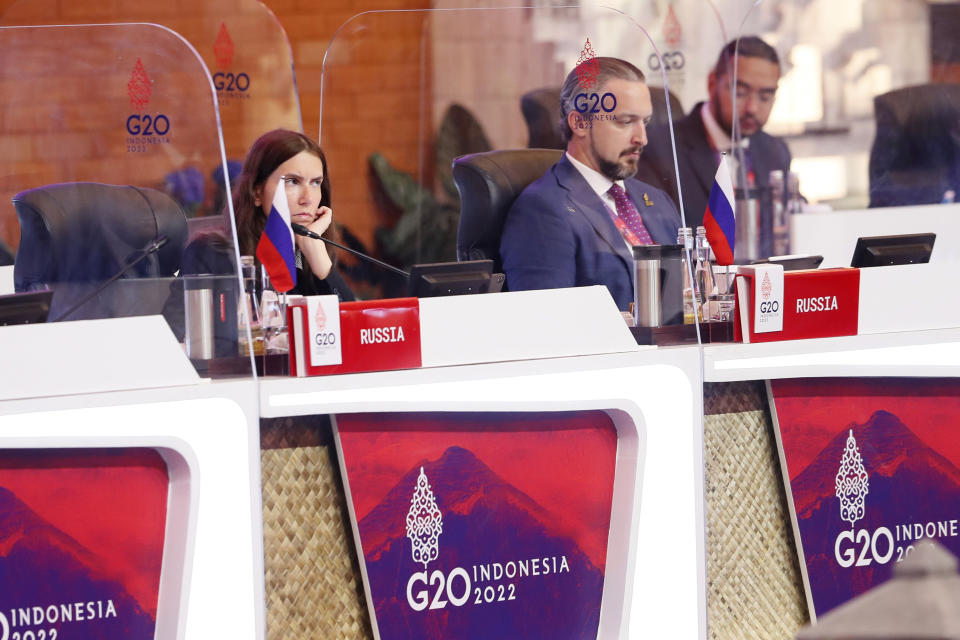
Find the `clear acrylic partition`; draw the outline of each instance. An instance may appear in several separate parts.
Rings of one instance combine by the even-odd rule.
[[[248,149],[259,136],[270,130],[280,127],[299,131],[303,128],[294,74],[291,48],[285,32],[269,8],[257,0],[197,0],[187,5],[151,0],[126,0],[120,3],[97,0],[16,0],[3,10],[0,21],[4,25],[118,23],[146,22],[164,25],[182,35],[196,50],[210,71],[219,98],[221,123],[231,182],[236,178]],[[191,171],[169,177],[164,188],[179,200],[193,220],[190,227],[198,231],[216,223],[211,220],[200,220],[199,216],[222,213],[224,203],[222,176],[208,170],[200,173]]]
[[[354,16],[339,28],[327,49],[323,66],[320,140],[329,161],[334,212],[347,244],[407,270],[413,264],[456,261],[460,198],[450,169],[454,159],[467,154],[526,147],[563,149],[559,128],[559,90],[568,72],[590,55],[617,57],[631,62],[644,71],[653,89],[654,122],[670,123],[662,86],[674,78],[665,72],[656,52],[666,13],[629,14],[596,5],[393,11],[371,11]],[[403,295],[405,284],[401,278],[344,256],[343,270],[359,295],[366,297]],[[663,130],[669,163],[673,165],[668,126]]]
[[[697,78],[703,78],[716,59],[721,42],[744,36],[758,36],[777,50],[782,68],[776,98],[763,131],[784,141],[792,158],[786,180],[776,175],[771,183],[768,166],[756,180],[770,191],[758,191],[759,198],[772,200],[763,209],[761,253],[814,252],[827,256],[823,266],[849,266],[857,235],[836,239],[850,246],[840,258],[831,258],[829,238],[843,228],[859,228],[862,236],[939,231],[932,262],[960,260],[959,244],[948,235],[960,210],[954,203],[960,190],[960,60],[957,44],[958,10],[955,3],[905,2],[898,0],[879,0],[870,2],[697,0],[672,3],[681,23],[702,37],[686,41],[686,62],[699,61]],[[784,230],[804,214],[822,214],[822,252],[810,232],[792,240]],[[707,98],[706,80],[699,80],[684,91],[684,105]],[[725,26],[726,37],[714,37],[708,26],[717,15]],[[740,90],[744,100],[754,103],[756,96]],[[808,230],[810,218],[798,221]]]
[[[185,309],[206,296],[204,332],[195,331],[190,356],[204,367],[212,358],[234,358],[233,373],[250,374],[252,359],[238,354],[239,337],[249,336],[247,323],[238,315],[236,299],[240,284],[231,212],[217,216],[219,231],[191,238],[187,219],[192,214],[213,214],[214,190],[203,190],[203,180],[189,183],[199,207],[191,213],[166,192],[172,176],[222,176],[225,159],[217,109],[216,93],[207,69],[193,47],[170,29],[152,24],[119,24],[115,25],[0,27],[0,171],[0,216],[8,236],[19,242],[14,278],[17,291],[53,289],[49,321],[163,314],[181,342],[189,335]]]

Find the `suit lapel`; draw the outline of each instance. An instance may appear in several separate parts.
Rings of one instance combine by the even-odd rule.
[[[633,258],[626,246],[625,242],[611,219],[604,202],[593,190],[576,168],[572,165],[564,154],[560,161],[556,166],[556,174],[559,185],[567,190],[569,202],[580,214],[584,216],[600,237],[604,240],[611,250],[619,256],[632,276],[631,266]]]

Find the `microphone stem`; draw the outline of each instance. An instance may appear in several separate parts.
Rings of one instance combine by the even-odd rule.
[[[409,273],[363,253],[352,249],[332,240],[311,232],[313,234],[307,237],[320,240],[359,257],[372,262],[384,268],[408,279],[411,277]]]
[[[120,270],[89,294],[85,296],[79,301],[52,321],[60,321],[65,319],[107,288],[111,284],[120,278],[126,271],[135,266],[152,254],[156,252],[169,241],[167,236],[160,236],[153,241],[142,253],[141,255],[125,264]]]

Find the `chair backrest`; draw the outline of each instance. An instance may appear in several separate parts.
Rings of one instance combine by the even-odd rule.
[[[453,165],[453,177],[460,195],[461,207],[457,238],[457,254],[459,260],[493,259],[495,272],[502,272],[502,264],[499,252],[500,238],[506,215],[513,202],[526,186],[545,174],[547,170],[561,158],[562,151],[550,149],[519,149],[515,150],[501,150],[472,154],[455,159]]]
[[[927,84],[897,89],[874,98],[876,132],[871,151],[869,168],[870,184],[870,207],[940,203],[946,191],[960,192],[960,84]]]
[[[181,256],[188,234],[186,217],[179,205],[170,196],[154,189],[93,183],[63,183],[44,186],[19,193],[12,199],[22,231],[14,271],[16,291],[28,291],[47,286],[56,290],[51,318],[66,305],[68,298],[76,300],[120,271],[124,265],[161,236],[167,236],[168,243],[124,274],[123,278],[165,278],[173,276],[180,267]],[[92,307],[76,317],[105,317],[123,314],[101,298],[99,312]]]
[[[521,110],[528,128],[528,148],[564,149],[566,144],[561,131],[559,100],[561,91],[559,87],[532,90],[521,97]],[[658,86],[649,86],[653,111],[650,125],[665,124],[669,122],[666,104],[669,98],[672,116],[675,121],[685,114],[681,104],[675,95]]]
[[[560,116],[559,105],[560,87],[555,87],[532,90],[521,96],[521,111],[528,127],[528,148],[557,149],[565,149],[565,144],[560,129]]]
[[[649,86],[653,111],[650,126],[656,125],[667,124],[670,122],[666,106],[668,99],[670,104],[670,114],[674,121],[678,120],[686,114],[678,97],[672,93],[659,86]]]

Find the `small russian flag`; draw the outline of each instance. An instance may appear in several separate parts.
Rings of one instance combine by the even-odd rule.
[[[732,265],[734,261],[734,253],[736,238],[736,229],[734,207],[734,191],[731,178],[725,157],[722,157],[710,193],[706,210],[704,216],[704,225],[708,241],[716,256],[718,265]]]
[[[296,267],[293,232],[283,177],[281,177],[273,199],[265,227],[257,246],[256,255],[266,271],[275,290],[282,293],[292,290],[296,284]]]

